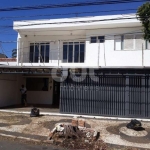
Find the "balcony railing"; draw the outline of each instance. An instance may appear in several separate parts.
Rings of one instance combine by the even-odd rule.
[[[37,52],[32,53],[28,52],[23,52],[18,55],[18,62],[21,63],[46,63],[44,64],[49,63],[58,63],[59,60],[60,62],[62,55],[57,51],[50,51],[50,52],[46,54],[42,53],[35,53]]]

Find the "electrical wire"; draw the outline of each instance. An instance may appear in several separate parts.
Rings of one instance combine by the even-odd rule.
[[[27,18],[36,17],[40,17],[55,16],[59,16],[72,15],[89,14],[96,13],[111,12],[115,12],[120,11],[118,12],[127,11],[138,10],[134,8],[129,8],[131,9],[118,9],[110,10],[92,11],[79,12],[67,13],[62,13],[52,14],[40,15],[36,15],[22,16],[18,16],[4,17],[0,17],[0,20],[3,21],[14,19],[19,18]]]
[[[148,0],[111,0],[103,1],[95,0],[97,1],[93,1],[77,2],[68,3],[56,4],[47,4],[41,5],[25,6],[12,7],[6,8],[0,8],[0,12],[11,11],[29,10],[41,9],[56,8],[74,7],[89,6],[103,5],[110,4],[117,4],[126,3],[141,2],[145,2]]]

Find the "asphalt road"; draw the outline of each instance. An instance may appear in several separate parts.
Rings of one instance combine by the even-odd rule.
[[[0,139],[0,150],[61,150],[63,149],[54,148],[53,146],[47,145],[49,146],[37,145],[33,144],[33,145],[31,144],[21,143],[17,141],[4,140]]]

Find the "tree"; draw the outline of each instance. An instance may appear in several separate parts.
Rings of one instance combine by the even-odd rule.
[[[17,49],[13,49],[12,52],[12,58],[16,58],[17,56]]]
[[[140,20],[144,29],[143,30],[144,35],[144,39],[149,41],[150,43],[150,2],[146,2],[146,3],[139,7],[136,14],[137,15],[137,19]]]

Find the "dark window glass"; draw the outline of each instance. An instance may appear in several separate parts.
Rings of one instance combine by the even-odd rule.
[[[91,43],[97,43],[97,37],[91,37]]]
[[[100,43],[104,43],[105,41],[105,37],[103,36],[98,36],[98,39]]]
[[[40,57],[40,61],[41,63],[45,61],[44,59],[44,55],[45,51],[44,53],[45,49],[45,45],[43,44],[41,44]]]
[[[73,45],[69,45],[68,56],[68,62],[73,62]]]
[[[35,44],[35,55],[34,62],[37,63],[38,63],[39,51],[39,44]]]
[[[74,62],[77,62],[75,63],[79,62],[79,44],[74,46],[75,47],[74,52]]]
[[[85,48],[85,44],[80,44],[80,61],[81,63],[84,62],[84,56]]]
[[[46,46],[46,51],[45,58],[45,62],[48,63],[49,61],[49,53],[50,49],[49,42]]]
[[[73,42],[69,42],[69,45],[73,45]]]
[[[32,62],[33,62],[34,52],[34,45],[32,43],[30,46],[30,52],[29,61]]]
[[[48,91],[48,85],[49,79],[47,78],[27,78],[26,81],[26,86],[28,91]]]
[[[68,46],[67,45],[63,45],[63,62],[67,62],[67,48]]]

